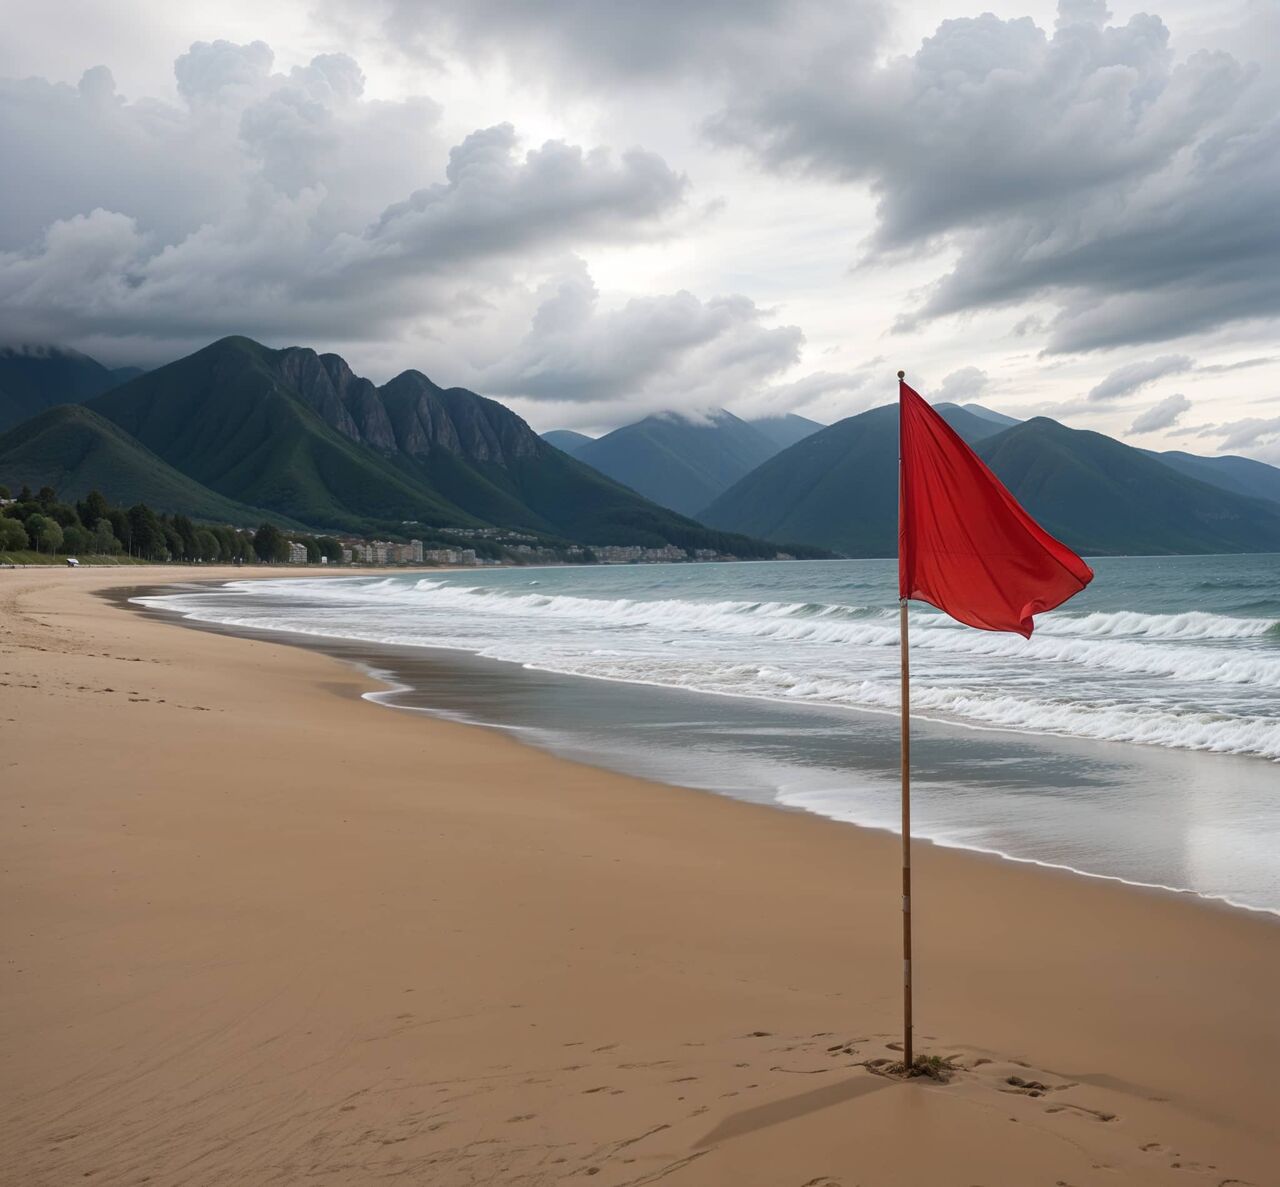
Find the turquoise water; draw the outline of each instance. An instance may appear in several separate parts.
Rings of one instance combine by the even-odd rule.
[[[846,561],[454,571],[369,578],[258,581],[150,600],[194,617],[240,628],[279,630],[384,647],[446,649],[492,660],[482,700],[435,678],[426,700],[420,671],[400,699],[522,729],[536,742],[604,764],[879,827],[892,827],[895,814],[899,655],[894,561]],[[1252,906],[1280,910],[1280,557],[1101,558],[1093,586],[1057,611],[1040,617],[1032,640],[963,628],[925,605],[911,607],[912,708],[917,738],[917,819],[925,837],[1106,876],[1188,890]]]

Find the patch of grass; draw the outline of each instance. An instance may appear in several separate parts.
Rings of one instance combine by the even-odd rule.
[[[31,550],[0,552],[0,567],[23,566],[66,566],[67,555],[42,553]],[[113,566],[140,565],[151,563],[140,559],[124,556],[103,556],[85,555],[76,557],[82,566]]]

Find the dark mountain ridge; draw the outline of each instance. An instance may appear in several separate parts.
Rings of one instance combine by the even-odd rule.
[[[486,527],[519,528],[547,539],[597,545],[676,546],[746,556],[772,555],[774,548],[743,537],[725,535],[663,509],[547,444],[519,417],[498,403],[461,388],[443,389],[418,371],[406,371],[380,387],[353,373],[342,358],[300,347],[272,350],[248,338],[232,336],[93,398],[87,406],[178,472],[225,499],[328,530],[405,533],[414,526],[479,530]]]
[[[1070,429],[1044,417],[1002,429],[954,404],[940,411],[1045,528],[1076,549],[1091,555],[1280,551],[1280,515],[1272,504],[1231,492],[1189,476],[1144,453],[1098,433]],[[775,539],[785,538],[828,547],[853,556],[893,556],[896,544],[897,409],[892,404],[848,418],[778,454],[716,499],[699,517],[713,526]]]

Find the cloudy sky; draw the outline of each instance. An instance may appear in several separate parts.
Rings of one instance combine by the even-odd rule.
[[[654,410],[727,407],[745,416],[794,410],[826,423],[891,399],[899,366],[929,399],[975,400],[1018,416],[1041,412],[1148,447],[1237,452],[1280,463],[1280,12],[1277,0],[1151,0],[1156,12],[1115,0],[1000,0],[443,0],[225,0],[217,6],[147,0],[47,0],[10,12],[0,44],[0,333],[7,341],[73,345],[111,364],[157,365],[229,332],[338,352],[378,382],[409,366],[505,400],[540,428],[606,429]]]

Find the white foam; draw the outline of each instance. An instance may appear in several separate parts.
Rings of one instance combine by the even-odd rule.
[[[677,598],[606,598],[459,583],[435,577],[411,581],[386,579],[236,582],[230,588],[279,605],[280,612],[234,610],[205,593],[148,599],[214,621],[373,642],[455,648],[547,671],[727,695],[897,711],[897,609],[841,603]],[[1191,612],[1163,615],[1129,611],[1042,615],[1033,638],[965,629],[934,610],[912,608],[913,708],[917,713],[958,724],[1280,759],[1280,703],[1258,691],[1280,688],[1280,652],[1272,620]]]

